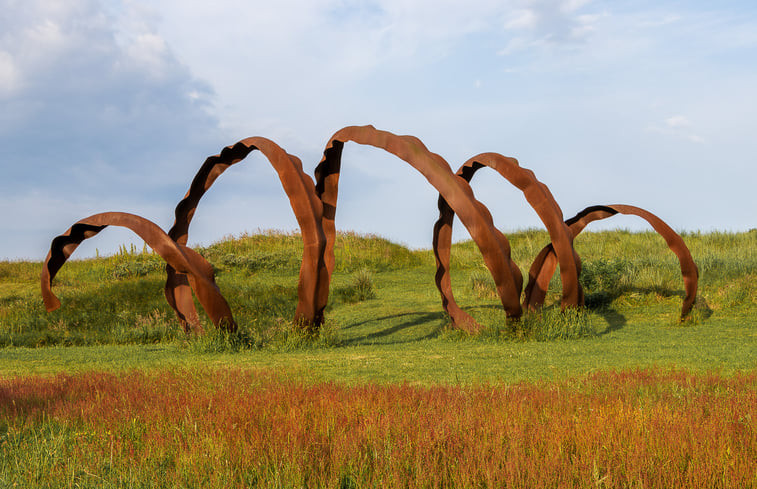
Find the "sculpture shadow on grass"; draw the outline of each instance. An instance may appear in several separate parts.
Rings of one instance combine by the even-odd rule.
[[[445,313],[441,312],[430,313],[412,312],[395,314],[368,319],[351,325],[344,330],[359,328],[372,323],[397,322],[397,323],[363,335],[358,335],[344,340],[338,343],[341,346],[347,346],[366,345],[378,343],[387,344],[401,344],[417,342],[438,337],[444,328]],[[422,332],[417,335],[412,335],[409,329],[423,327],[431,330]],[[435,321],[440,324],[436,327],[427,327],[428,324]],[[390,338],[397,334],[397,339]]]

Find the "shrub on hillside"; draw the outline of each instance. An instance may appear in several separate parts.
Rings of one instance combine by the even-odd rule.
[[[360,270],[353,275],[349,284],[336,290],[336,293],[343,301],[352,303],[372,299],[376,297],[374,289],[372,273],[365,268]]]

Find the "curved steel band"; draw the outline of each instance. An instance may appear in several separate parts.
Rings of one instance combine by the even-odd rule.
[[[680,316],[683,321],[692,310],[696,298],[698,286],[698,270],[689,250],[681,237],[663,221],[653,214],[643,209],[628,205],[615,204],[593,206],[586,208],[565,222],[574,238],[591,222],[608,218],[617,214],[635,215],[644,219],[651,225],[656,232],[662,236],[671,250],[675,253],[679,260],[684,283],[685,295]],[[556,268],[555,252],[552,242],[542,249],[535,259],[529,272],[530,279],[525,291],[524,306],[530,309],[538,309],[544,302],[547,288]]]
[[[468,160],[454,173],[443,157],[429,151],[419,139],[411,136],[401,136],[369,126],[349,126],[338,131],[330,138],[312,178],[304,173],[301,161],[270,140],[262,137],[247,138],[206,159],[194,178],[189,189],[175,209],[175,222],[167,234],[151,221],[132,214],[113,212],[97,214],[81,220],[53,240],[41,274],[42,295],[48,312],[58,308],[61,303],[51,291],[52,279],[82,241],[94,236],[110,225],[127,227],[136,233],[166,261],[167,278],[164,295],[186,330],[202,330],[192,296],[193,292],[214,324],[232,330],[237,329],[230,309],[215,283],[212,267],[204,258],[186,246],[191,222],[202,197],[225,170],[244,159],[254,150],[260,151],[275,169],[299,225],[304,246],[298,286],[298,300],[294,321],[307,332],[316,332],[323,322],[330,281],[335,265],[334,246],[336,235],[335,221],[342,153],[346,141],[376,147],[395,155],[422,174],[439,193],[438,205],[440,214],[433,231],[433,246],[437,268],[435,280],[442,297],[442,305],[455,327],[475,333],[481,326],[457,305],[452,290],[450,276],[451,233],[453,220],[457,215],[478,247],[494,280],[499,298],[508,317],[519,318],[523,308],[534,309],[543,305],[549,282],[559,262],[562,285],[562,308],[583,305],[583,295],[578,279],[582,262],[573,249],[573,240],[588,223],[620,213],[637,215],[647,220],[679,258],[686,292],[681,317],[686,318],[696,298],[698,271],[684,242],[669,226],[648,211],[628,205],[593,206],[564,222],[562,212],[549,190],[530,170],[520,167],[517,160],[494,153],[482,153]],[[469,182],[482,167],[490,167],[520,190],[547,228],[552,242],[539,253],[531,267],[522,307],[520,301],[523,278],[518,266],[512,261],[510,245],[506,237],[495,227],[489,210],[475,198]]]

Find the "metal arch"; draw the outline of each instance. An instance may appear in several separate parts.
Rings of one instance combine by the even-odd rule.
[[[273,141],[260,137],[250,137],[224,148],[220,154],[208,157],[195,176],[188,191],[175,208],[175,222],[167,234],[179,244],[187,244],[189,226],[201,198],[219,176],[230,166],[241,161],[253,151],[258,150],[267,158],[276,171],[289,200],[300,228],[304,247],[298,287],[298,302],[294,321],[307,330],[316,331],[323,322],[323,314],[328,298],[328,273],[322,258],[326,241],[321,225],[323,209],[320,199],[316,195],[313,180],[303,171],[301,161],[296,157],[287,153]],[[191,314],[194,308],[186,278],[168,267],[165,293],[168,300],[177,303],[186,314]]]
[[[218,327],[234,332],[237,326],[228,305],[215,283],[211,266],[203,257],[189,248],[175,242],[159,227],[151,221],[133,214],[118,212],[107,212],[90,216],[75,223],[64,233],[53,239],[50,250],[44,262],[40,278],[42,295],[46,310],[50,312],[60,307],[60,301],[52,291],[52,280],[81,242],[94,236],[109,226],[119,226],[128,228],[138,235],[160,256],[174,269],[186,276],[190,286],[213,323]],[[199,321],[196,316],[192,317],[183,316],[185,311],[177,309],[176,305],[168,301],[185,324],[188,321],[199,328]]]
[[[398,135],[369,126],[348,126],[337,131],[330,139],[312,178],[304,173],[301,161],[270,140],[262,137],[247,138],[206,159],[194,178],[189,189],[175,209],[175,222],[167,234],[150,221],[133,214],[114,212],[97,214],[81,220],[53,240],[40,277],[43,300],[48,311],[56,310],[61,304],[51,289],[52,279],[82,241],[96,235],[109,225],[128,227],[144,239],[166,262],[167,279],[164,293],[185,330],[201,328],[192,296],[193,291],[215,325],[233,331],[236,326],[228,305],[215,283],[212,267],[203,257],[186,246],[190,224],[202,196],[228,167],[242,160],[255,150],[259,150],[276,170],[301,230],[304,247],[298,287],[298,303],[294,320],[304,330],[315,333],[322,324],[334,265],[335,219],[343,146],[349,141],[382,149],[405,161],[422,174],[439,193],[439,218],[434,226],[434,251],[437,268],[435,280],[441,295],[443,308],[451,317],[453,326],[473,332],[481,327],[455,303],[450,281],[451,228],[454,216],[458,215],[481,252],[485,263],[494,279],[500,300],[508,318],[519,318],[524,308],[533,309],[543,304],[547,288],[559,261],[563,287],[562,308],[583,305],[583,294],[578,280],[581,262],[572,245],[574,239],[588,223],[620,213],[641,216],[662,236],[680,261],[686,294],[682,305],[681,320],[689,314],[696,298],[699,271],[681,237],[656,216],[640,208],[626,205],[594,206],[563,222],[562,211],[545,185],[537,180],[533,172],[519,166],[517,160],[494,153],[483,153],[470,159],[455,174],[441,156],[432,152],[416,137]],[[521,191],[548,229],[552,242],[539,253],[531,267],[523,304],[519,302],[523,279],[520,270],[512,260],[509,241],[494,225],[489,209],[475,198],[469,183],[475,172],[485,166],[491,167]]]
[[[509,243],[495,227],[488,209],[476,199],[468,182],[453,173],[448,163],[440,156],[429,151],[419,139],[411,136],[399,136],[389,132],[378,130],[371,126],[350,126],[337,131],[330,139],[320,163],[315,169],[316,191],[323,204],[323,229],[326,236],[325,262],[330,273],[334,268],[335,214],[337,205],[338,183],[341,166],[341,155],[344,143],[349,141],[382,149],[405,161],[422,174],[456,212],[476,243],[494,279],[500,299],[508,317],[518,318],[522,312],[519,298],[522,279],[516,266],[517,276],[511,265]],[[446,291],[440,288],[445,311],[451,299],[445,295]]]
[[[522,191],[527,201],[536,212],[549,232],[552,242],[557,244],[557,257],[560,263],[560,271],[563,285],[562,308],[577,307],[583,304],[583,298],[578,278],[580,267],[580,260],[572,247],[572,236],[563,220],[563,213],[548,188],[538,180],[531,170],[521,167],[516,159],[496,153],[483,153],[469,159],[458,170],[456,175],[469,183],[477,171],[485,167],[490,167],[516,187]],[[451,231],[455,213],[440,194],[438,203],[440,215],[434,227],[434,235],[433,246],[437,264],[436,283],[442,294],[449,302],[445,306],[454,323],[465,329],[475,328],[476,322],[456,304],[451,287],[450,275]],[[516,266],[511,260],[511,266],[521,275]],[[518,286],[518,299],[522,289]]]
[[[569,228],[574,238],[591,222],[607,218],[617,214],[634,215],[645,219],[666,242],[668,246],[678,257],[683,278],[686,295],[683,301],[680,319],[684,321],[691,311],[695,302],[698,288],[698,269],[687,246],[681,237],[661,219],[650,212],[635,206],[619,204],[593,206],[586,208],[570,219],[564,221]],[[538,255],[530,268],[530,280],[526,290],[526,295],[524,301],[524,307],[531,309],[539,308],[544,302],[549,282],[555,270],[554,248],[550,242]]]

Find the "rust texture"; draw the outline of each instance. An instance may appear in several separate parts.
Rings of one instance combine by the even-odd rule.
[[[573,250],[571,234],[563,220],[563,213],[548,188],[536,178],[532,171],[521,167],[516,159],[493,153],[483,153],[471,158],[458,169],[457,176],[469,183],[478,170],[485,167],[490,167],[524,193],[526,199],[545,225],[555,246],[563,287],[562,308],[582,306],[582,295],[578,279],[580,260]],[[447,300],[444,306],[454,324],[466,330],[477,327],[475,321],[456,304],[451,287],[449,266],[450,262],[452,226],[455,212],[440,195],[438,204],[440,215],[434,227],[433,245],[437,266],[436,282],[439,289]],[[510,258],[510,247],[507,243],[507,257],[514,274],[519,278],[517,290],[514,300],[519,300],[521,291],[522,281],[521,274],[517,266]],[[506,237],[501,237],[506,243]]]
[[[679,260],[684,283],[685,295],[680,316],[683,321],[692,310],[696,298],[698,285],[698,270],[689,250],[681,237],[661,219],[648,211],[637,207],[628,205],[615,204],[588,207],[572,218],[565,221],[573,237],[577,236],[589,223],[607,218],[617,214],[634,215],[645,219],[666,242],[669,248],[675,253]],[[530,279],[525,291],[524,307],[532,310],[540,307],[544,302],[549,283],[556,267],[555,251],[552,242],[540,251],[533,263],[529,273]]]
[[[503,306],[508,317],[518,318],[522,312],[519,299],[522,278],[517,267],[511,264],[509,243],[494,226],[491,215],[486,207],[476,200],[467,181],[454,175],[448,163],[440,156],[429,151],[419,139],[411,136],[399,136],[389,132],[378,130],[371,126],[349,126],[333,134],[324,152],[323,158],[315,170],[317,193],[323,203],[323,227],[326,237],[325,262],[330,275],[334,270],[334,243],[336,234],[335,221],[342,150],[345,142],[349,141],[382,149],[405,161],[422,174],[439,193],[459,217],[483,255],[484,261],[492,275]],[[455,299],[447,295],[451,289],[439,286],[445,310]],[[463,328],[476,329],[476,322],[462,321]]]
[[[96,235],[108,226],[119,226],[128,228],[134,232],[175,270],[187,277],[188,282],[210,319],[216,326],[232,331],[237,330],[230,308],[215,283],[211,265],[201,256],[189,248],[175,242],[162,229],[152,222],[137,215],[119,212],[105,212],[79,220],[61,235],[53,239],[50,250],[45,260],[40,279],[43,300],[48,313],[60,307],[60,301],[52,291],[52,280],[81,242]],[[185,325],[188,322],[197,328],[200,324],[196,316],[185,316],[185,311],[180,309],[169,300],[169,304],[173,307]]]
[[[423,175],[439,194],[439,218],[433,228],[433,247],[437,266],[435,281],[441,295],[443,308],[451,318],[452,326],[470,332],[477,332],[481,326],[457,305],[451,288],[450,269],[452,224],[456,214],[476,244],[495,283],[497,294],[508,318],[518,319],[524,309],[536,309],[543,305],[550,280],[559,264],[562,284],[562,308],[582,306],[584,297],[579,281],[581,262],[573,247],[573,240],[590,222],[620,213],[636,215],[647,220],[679,258],[686,292],[681,313],[682,320],[689,314],[696,298],[698,271],[682,238],[656,216],[642,209],[627,205],[593,206],[564,222],[561,210],[548,188],[530,170],[520,167],[517,160],[494,153],[482,153],[468,160],[455,173],[442,157],[432,152],[416,137],[398,135],[369,126],[348,126],[338,131],[330,138],[312,178],[304,172],[301,161],[270,140],[262,137],[251,137],[226,147],[218,154],[207,158],[196,174],[187,192],[175,208],[175,221],[168,234],[147,219],[129,213],[111,212],[94,215],[79,221],[53,240],[41,274],[42,296],[48,312],[57,309],[61,303],[51,290],[52,279],[82,241],[96,235],[109,225],[122,226],[135,232],[166,261],[167,278],[164,293],[185,331],[202,331],[193,293],[215,326],[234,331],[236,327],[231,311],[215,282],[212,266],[201,256],[187,246],[189,227],[202,197],[225,170],[244,159],[254,150],[260,151],[275,169],[299,225],[304,246],[298,285],[298,301],[293,321],[305,332],[316,333],[322,324],[335,262],[336,214],[342,154],[346,142],[379,148],[401,159]],[[489,209],[475,198],[470,183],[475,173],[483,167],[490,167],[521,191],[547,229],[552,242],[539,253],[531,267],[522,305],[520,301],[524,278],[512,258],[508,239],[495,227]]]
[[[175,223],[167,234],[179,244],[186,245],[190,223],[202,197],[220,175],[230,166],[243,160],[254,150],[260,151],[271,163],[278,175],[299,225],[304,246],[298,288],[299,299],[294,320],[308,330],[317,330],[323,320],[323,312],[327,304],[329,279],[323,256],[326,240],[321,226],[322,206],[320,199],[316,196],[314,183],[310,177],[303,172],[301,161],[295,156],[289,154],[271,140],[260,137],[250,137],[223,149],[220,154],[208,157],[194,178],[188,191],[175,208]],[[165,293],[168,300],[182,304],[182,310],[196,315],[186,276],[168,266]]]

